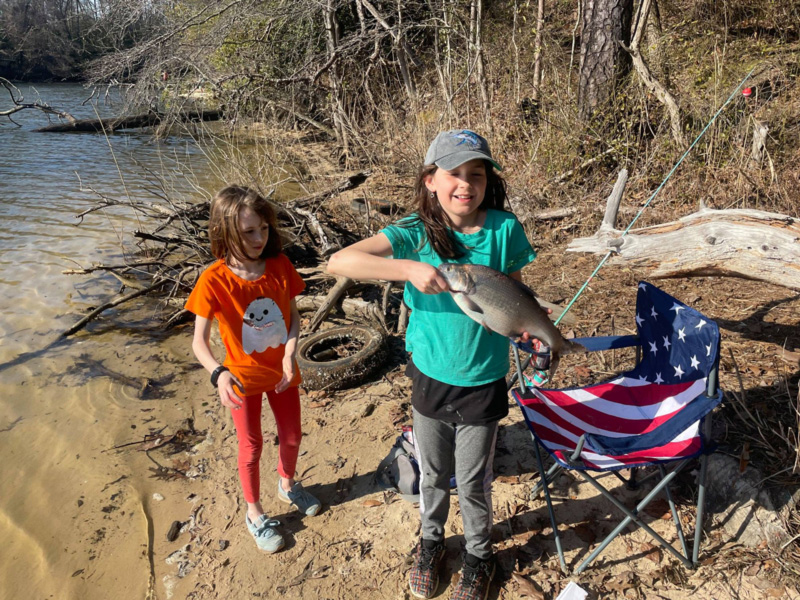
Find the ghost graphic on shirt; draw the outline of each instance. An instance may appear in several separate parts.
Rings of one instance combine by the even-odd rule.
[[[243,350],[248,355],[254,352],[262,352],[268,348],[275,348],[286,343],[288,335],[285,321],[282,312],[274,301],[270,298],[260,297],[250,303],[243,316],[242,337]]]

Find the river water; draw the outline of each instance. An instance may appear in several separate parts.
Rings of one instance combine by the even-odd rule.
[[[12,115],[19,127],[2,117],[0,127],[0,397],[0,597],[79,598],[112,596],[138,598],[148,595],[147,540],[147,504],[152,495],[147,483],[125,466],[125,456],[108,451],[116,445],[142,435],[148,428],[131,429],[146,410],[153,427],[159,423],[159,407],[144,407],[133,389],[110,377],[99,376],[86,366],[87,356],[132,376],[158,372],[167,363],[185,359],[185,352],[170,356],[170,342],[154,339],[139,327],[114,325],[113,313],[67,341],[51,346],[52,341],[90,309],[115,294],[121,285],[109,275],[62,275],[62,271],[96,263],[120,263],[138,221],[129,208],[113,207],[76,220],[76,215],[96,205],[99,193],[117,199],[157,200],[152,190],[163,184],[174,199],[203,199],[203,190],[217,187],[208,156],[189,139],[175,137],[156,142],[147,133],[97,134],[36,133],[33,129],[47,124],[47,118],[38,110],[25,110]],[[27,103],[39,98],[82,119],[111,115],[118,106],[84,104],[89,92],[75,84],[19,85]],[[0,112],[11,107],[7,97],[0,96]],[[185,338],[172,342],[177,349],[190,343]],[[152,363],[130,365],[131,357]],[[124,483],[108,489],[120,477]]]

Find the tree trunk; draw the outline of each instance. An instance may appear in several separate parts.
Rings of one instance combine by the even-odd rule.
[[[538,105],[540,98],[540,92],[542,77],[542,32],[544,21],[544,0],[539,0],[538,5],[537,14],[536,33],[534,45],[534,65],[532,100]]]
[[[331,87],[331,116],[338,141],[347,153],[347,139],[345,127],[345,120],[342,98],[342,86],[340,69],[335,60],[335,56],[338,46],[339,28],[335,13],[336,8],[334,0],[327,0],[323,13],[326,33],[326,47],[329,60],[334,60],[329,72]]]
[[[491,120],[489,104],[489,97],[482,43],[482,20],[483,4],[482,0],[472,0],[471,9],[471,43],[474,53],[475,71],[478,87],[483,120],[488,131],[491,132]]]
[[[630,48],[625,48],[631,55],[634,67],[641,80],[650,92],[654,94],[667,110],[670,118],[672,134],[675,141],[679,148],[685,147],[686,143],[683,136],[680,110],[676,100],[669,90],[656,78],[652,74],[640,51],[640,43],[646,27],[651,6],[651,0],[642,0],[638,8],[637,18],[632,37]]]
[[[397,57],[400,70],[409,100],[414,103],[416,99],[416,87],[411,75],[408,62],[409,58],[414,59],[406,42],[403,35],[402,24],[402,5],[398,3],[398,19],[397,26],[393,28],[376,8],[369,0],[360,0],[361,4],[369,11],[376,20],[391,36],[394,42],[394,46]]]
[[[586,119],[613,97],[617,81],[630,70],[631,59],[619,43],[629,44],[633,0],[585,0],[583,7],[579,78],[578,103],[580,115]]]
[[[651,9],[646,28],[647,46],[647,57],[654,76],[666,87],[670,87],[670,81],[668,64],[661,22],[659,6],[657,2],[653,0]]]

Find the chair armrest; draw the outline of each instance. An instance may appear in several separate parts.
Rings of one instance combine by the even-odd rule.
[[[627,335],[625,336],[587,337],[583,338],[573,338],[570,340],[585,347],[590,352],[637,346],[641,345],[639,337],[635,335]],[[510,340],[512,345],[527,353],[533,353],[533,349],[530,342],[518,342]]]
[[[581,345],[591,352],[637,346],[641,345],[640,338],[636,335],[626,335],[624,336],[606,336],[596,337],[574,338],[570,340]]]

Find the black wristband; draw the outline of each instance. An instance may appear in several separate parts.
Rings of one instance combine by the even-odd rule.
[[[212,386],[217,387],[218,383],[219,376],[224,372],[229,371],[228,367],[222,366],[218,366],[212,373],[210,378]]]

